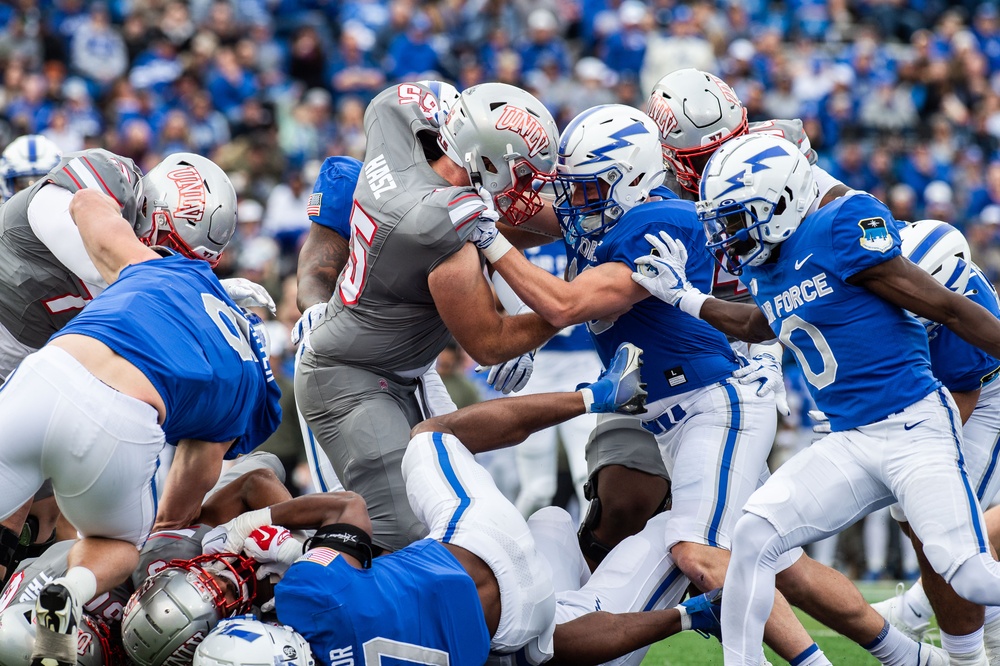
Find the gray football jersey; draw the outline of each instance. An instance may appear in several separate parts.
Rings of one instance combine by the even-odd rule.
[[[33,602],[44,587],[55,579],[65,575],[68,570],[68,552],[77,541],[69,540],[53,544],[39,557],[22,561],[0,595],[0,611],[11,604],[18,603]],[[99,595],[84,605],[85,612],[109,622],[120,622],[125,605],[134,589],[128,581],[108,592]]]
[[[402,84],[383,91],[368,107],[365,118],[368,151],[354,195],[350,258],[339,279],[324,321],[311,333],[310,344],[318,356],[378,372],[397,373],[413,371],[430,365],[451,337],[436,308],[428,286],[428,275],[439,263],[459,250],[474,230],[476,220],[485,207],[473,188],[451,186],[431,168],[417,136],[418,132],[437,132],[423,100],[431,91],[415,84]]]
[[[52,335],[68,323],[93,297],[88,288],[60,262],[34,234],[28,222],[28,206],[43,187],[53,184],[73,192],[89,187],[102,190],[123,205],[123,215],[134,225],[136,212],[139,172],[132,162],[100,148],[66,155],[56,168],[30,188],[16,194],[0,207],[0,322],[21,344],[34,348],[41,348]]]

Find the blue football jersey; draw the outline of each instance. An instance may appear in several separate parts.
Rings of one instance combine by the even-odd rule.
[[[353,203],[353,194],[359,177],[362,163],[353,157],[335,156],[326,158],[322,165],[307,206],[307,213],[311,221],[332,230],[348,240],[351,235],[350,217]]]
[[[566,252],[566,245],[562,242],[556,241],[547,245],[526,249],[525,254],[530,262],[562,280],[565,276],[568,260]],[[563,329],[540,348],[545,351],[567,352],[578,351],[593,351],[594,346],[589,334],[585,325],[573,325]]]
[[[805,218],[799,228],[778,247],[777,258],[758,267],[746,266],[742,278],[779,339],[794,352],[818,408],[828,415],[834,432],[873,423],[920,400],[941,385],[931,371],[927,337],[922,325],[900,308],[846,281],[861,271],[900,256],[900,241],[895,219],[881,202],[867,194],[857,194],[836,200]]]
[[[632,342],[644,350],[644,379],[652,401],[692,390],[724,380],[740,365],[736,356],[723,334],[709,325],[654,297],[649,297],[639,302],[615,321],[591,321],[588,326],[600,356],[606,367],[621,343]],[[672,199],[645,203],[631,209],[603,236],[578,238],[570,249],[570,278],[595,265],[610,262],[620,262],[635,270],[635,258],[648,254],[652,248],[643,236],[664,230],[684,244],[688,252],[687,275],[692,284],[706,293],[711,292],[715,261],[705,249],[705,236],[692,202]]]
[[[393,553],[374,558],[370,569],[358,569],[345,562],[333,549],[314,548],[293,564],[275,588],[275,601],[279,621],[293,627],[306,638],[322,666],[376,666],[426,664],[449,664],[453,666],[483,666],[488,655],[491,641],[475,584],[457,560],[437,541],[425,538]]]
[[[947,327],[939,326],[931,333],[929,343],[932,369],[935,375],[950,391],[960,392],[977,390],[996,377],[1000,361],[977,347],[963,340]],[[966,292],[966,297],[987,309],[996,317],[1000,318],[1000,305],[997,294],[992,285],[974,265]]]
[[[132,363],[151,381],[166,405],[166,417],[163,426],[167,442],[174,443],[187,438],[218,442],[236,439],[226,457],[249,452],[271,435],[281,421],[280,390],[271,372],[268,355],[239,308],[226,293],[206,262],[175,255],[127,266],[120,272],[121,276],[56,335],[79,334],[95,338]]]

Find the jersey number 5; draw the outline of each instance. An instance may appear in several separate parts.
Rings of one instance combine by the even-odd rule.
[[[344,274],[339,287],[342,301],[346,305],[353,305],[357,303],[365,281],[367,270],[368,254],[378,227],[375,221],[354,201],[351,219],[351,227],[352,231],[349,258],[344,270]]]

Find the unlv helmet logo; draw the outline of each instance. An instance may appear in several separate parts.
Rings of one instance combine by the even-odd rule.
[[[167,173],[167,177],[176,185],[178,192],[178,204],[172,216],[193,221],[200,221],[204,215],[206,203],[206,196],[204,180],[199,172],[192,165],[184,165]]]
[[[508,104],[504,107],[501,115],[494,126],[499,130],[508,130],[516,133],[522,137],[528,148],[528,156],[533,157],[549,146],[549,138],[541,122],[525,110]]]
[[[717,77],[711,74],[708,74],[709,78],[718,86],[724,98],[734,106],[742,106],[741,103],[733,89],[726,83]]]
[[[669,104],[661,96],[656,96],[651,98],[647,109],[647,113],[660,130],[661,137],[665,137],[678,128],[678,122]]]

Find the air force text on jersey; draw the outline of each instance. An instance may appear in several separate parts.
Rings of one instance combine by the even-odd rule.
[[[761,304],[761,308],[770,324],[780,317],[791,313],[804,304],[833,293],[833,288],[829,286],[826,272],[821,272],[816,275],[801,281],[798,285],[793,285],[773,298]],[[756,297],[757,291],[756,279],[751,281],[750,288],[751,293]]]

